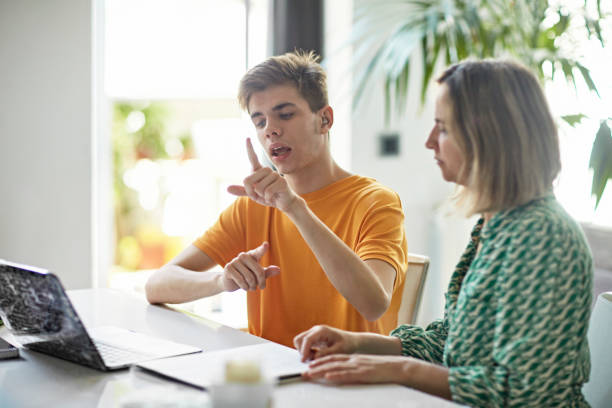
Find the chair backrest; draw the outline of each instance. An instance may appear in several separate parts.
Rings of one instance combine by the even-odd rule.
[[[589,382],[585,383],[582,390],[586,400],[594,408],[610,408],[612,401],[612,354],[611,350],[612,328],[612,292],[606,292],[599,295],[594,306],[591,317],[587,335],[591,357],[591,369]]]
[[[408,266],[403,291],[401,304],[398,313],[398,325],[403,324],[415,324],[421,300],[422,293],[430,261],[427,256],[408,253]]]

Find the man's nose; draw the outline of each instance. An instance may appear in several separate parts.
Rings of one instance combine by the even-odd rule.
[[[281,132],[280,128],[276,122],[269,120],[268,120],[266,124],[265,133],[266,137],[270,138],[271,137],[279,137],[281,136]]]

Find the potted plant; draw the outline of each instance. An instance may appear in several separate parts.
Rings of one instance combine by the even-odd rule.
[[[584,0],[584,6],[571,11],[558,1],[540,0],[392,0],[386,1],[356,0],[355,17],[351,42],[354,48],[357,87],[353,102],[355,107],[363,101],[364,91],[382,74],[385,84],[385,115],[387,122],[394,107],[399,113],[405,108],[408,95],[412,64],[420,64],[423,72],[420,89],[421,103],[425,100],[426,93],[437,63],[441,58],[446,66],[470,57],[480,58],[510,56],[521,61],[535,72],[543,83],[558,74],[563,75],[569,83],[575,86],[577,80],[583,81],[591,91],[598,93],[588,68],[572,55],[572,50],[564,48],[561,39],[574,39],[578,36],[594,37],[603,45],[601,22],[605,17],[600,0]],[[590,165],[594,170],[592,190],[598,205],[608,179],[612,177],[612,142],[607,122],[603,121],[593,145]],[[579,122],[585,115],[577,114],[563,117],[570,125]]]

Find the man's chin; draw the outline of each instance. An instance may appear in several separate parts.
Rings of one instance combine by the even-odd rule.
[[[282,165],[282,164],[280,165],[275,165],[275,167],[278,173],[282,175],[286,175],[291,174],[294,172],[293,169],[288,166]]]

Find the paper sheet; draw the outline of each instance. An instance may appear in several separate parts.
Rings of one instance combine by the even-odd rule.
[[[200,388],[206,388],[215,382],[223,380],[225,362],[229,359],[254,359],[259,362],[265,377],[279,381],[282,381],[297,377],[307,369],[307,364],[301,362],[299,353],[295,350],[282,345],[271,343],[246,346],[217,351],[206,352],[190,355],[156,360],[140,363],[136,366],[163,376]]]

